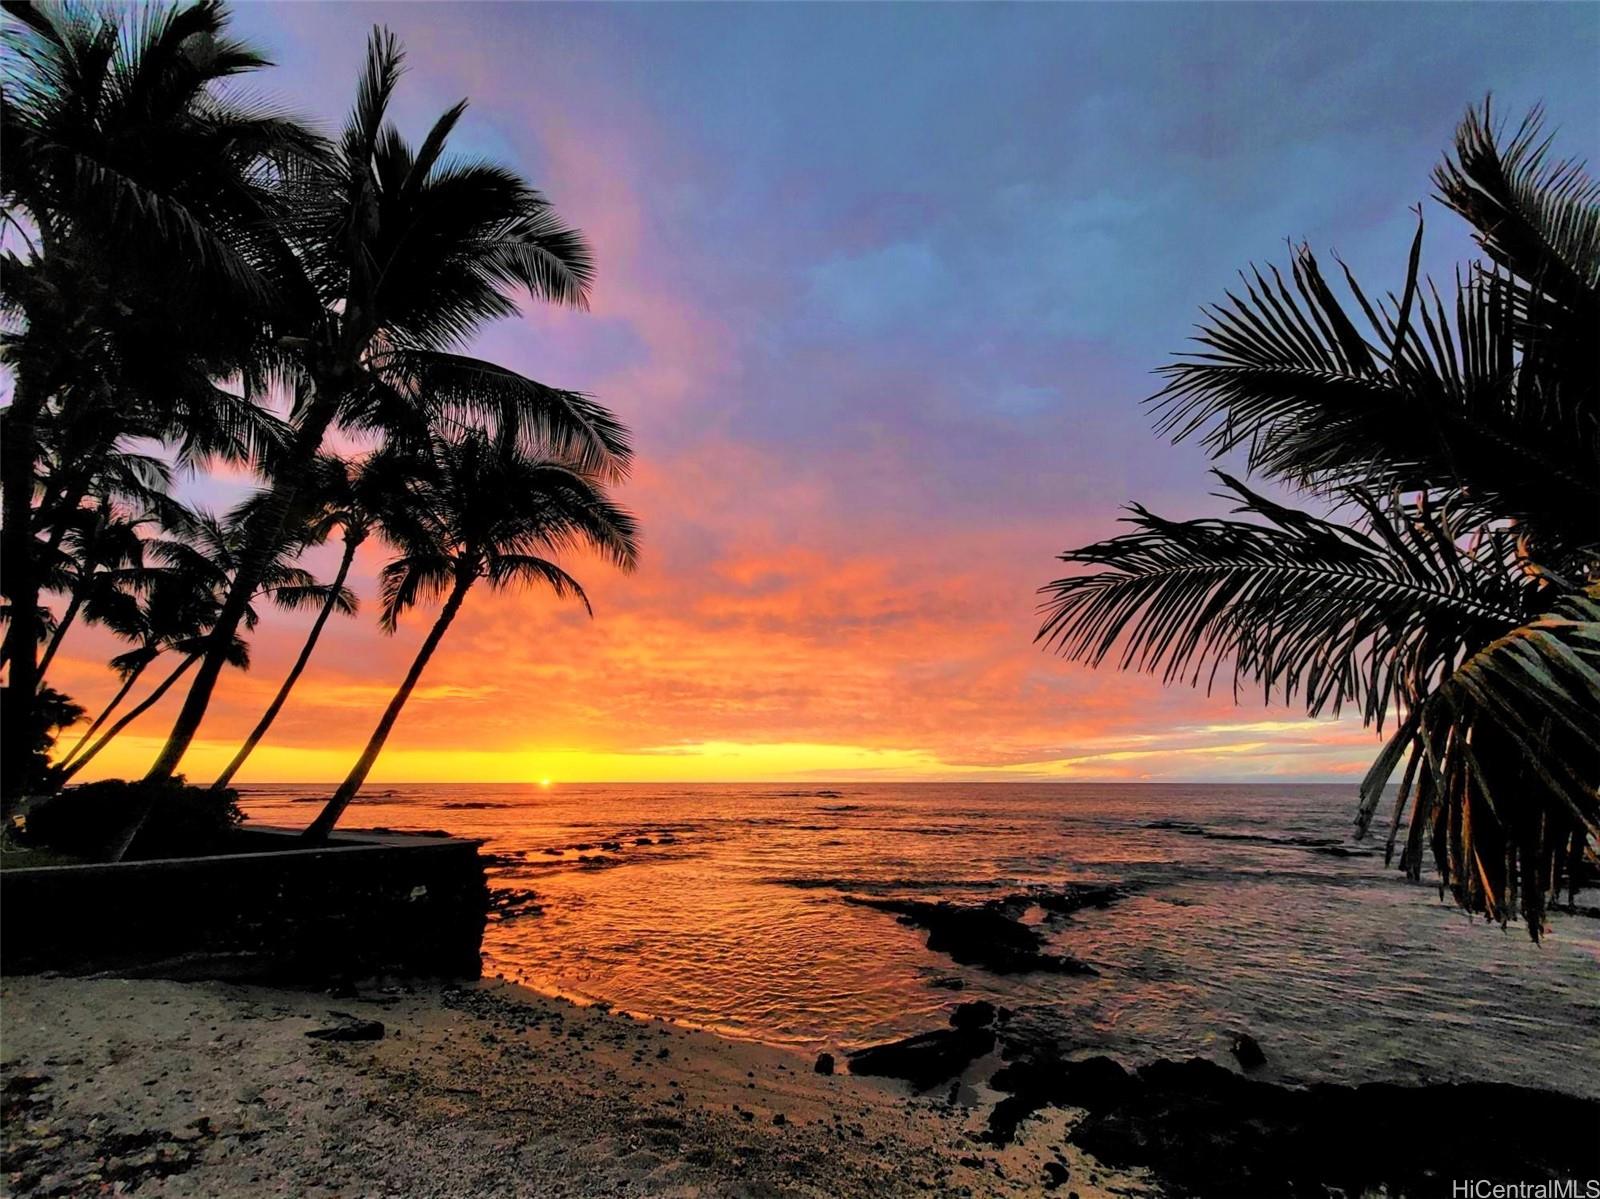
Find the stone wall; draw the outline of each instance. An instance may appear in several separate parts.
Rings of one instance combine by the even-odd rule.
[[[252,828],[240,835],[242,852],[219,856],[0,871],[0,967],[6,974],[35,972],[169,974],[322,982],[384,974],[477,978],[487,907],[487,888],[477,842],[441,836],[349,831],[323,847],[301,848],[295,832]]]

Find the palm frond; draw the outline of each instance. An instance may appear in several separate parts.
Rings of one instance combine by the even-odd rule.
[[[475,428],[489,428],[495,435],[519,441],[527,453],[543,453],[568,460],[582,469],[615,480],[625,477],[633,453],[629,431],[604,405],[581,393],[552,388],[492,363],[460,355],[421,349],[392,349],[375,360],[371,370],[428,415],[431,426],[447,436]]]
[[[1220,471],[1216,474],[1252,521],[1205,519],[1169,522],[1136,505],[1128,519],[1137,531],[1061,555],[1063,561],[1099,569],[1057,580],[1043,588],[1045,618],[1037,639],[1067,658],[1097,666],[1122,646],[1117,665],[1209,687],[1220,673],[1231,675],[1236,695],[1245,683],[1257,685],[1268,702],[1302,699],[1312,715],[1356,704],[1366,720],[1380,724],[1397,698],[1447,671],[1452,662],[1522,619],[1527,599],[1511,560],[1515,541],[1504,534],[1487,533],[1473,550],[1458,546],[1447,517],[1420,508],[1412,521],[1383,520],[1368,532],[1276,505]]]
[[[486,569],[486,577],[493,588],[501,589],[517,586],[543,585],[560,599],[574,598],[580,602],[589,616],[593,616],[593,608],[581,584],[567,572],[552,562],[532,555],[514,554],[495,554],[489,559]]]

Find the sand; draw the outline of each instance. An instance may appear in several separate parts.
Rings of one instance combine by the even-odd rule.
[[[948,1103],[948,1087],[920,1097],[894,1081],[815,1073],[813,1057],[572,1004],[500,982],[371,988],[351,998],[212,982],[16,977],[0,984],[0,1071],[4,1080],[5,1193],[19,1195],[262,1196],[827,1196],[1147,1195],[1156,1191],[1147,1179],[1102,1169],[1066,1142],[1074,1112],[1049,1110],[1024,1125],[1017,1142],[1000,1150],[980,1140],[991,1096],[969,1085]],[[342,1021],[332,1013],[384,1023],[381,1040],[327,1044],[304,1034]]]

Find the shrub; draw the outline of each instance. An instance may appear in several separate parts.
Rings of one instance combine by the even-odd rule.
[[[130,859],[190,856],[226,851],[243,818],[235,791],[189,786],[181,776],[159,781],[106,780],[77,786],[35,803],[28,810],[22,832],[25,844],[101,861],[147,805],[151,810],[126,856]]]

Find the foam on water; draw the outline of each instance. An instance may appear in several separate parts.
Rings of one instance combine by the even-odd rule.
[[[1138,1061],[1160,1056],[1223,1055],[1231,1032],[1250,1031],[1268,1050],[1272,1075],[1293,1080],[1497,1080],[1600,1096],[1600,919],[1555,914],[1553,936],[1534,946],[1523,931],[1476,924],[1384,866],[1378,847],[1349,841],[1354,789],[1348,786],[1228,785],[839,784],[827,786],[403,786],[359,799],[344,819],[349,827],[439,828],[480,838],[507,863],[491,869],[492,886],[537,891],[544,913],[489,925],[485,969],[551,992],[774,1043],[847,1049],[936,1026],[955,999],[990,998],[1073,1048]],[[1122,882],[1133,894],[1108,908],[1081,912],[1051,934],[1051,948],[1092,962],[1100,977],[993,976],[924,949],[926,935],[883,912],[841,902],[847,893],[979,900],[1028,883]],[[316,808],[295,801],[317,789],[247,787],[243,804],[254,820],[304,824]],[[959,993],[930,984],[960,978]]]

